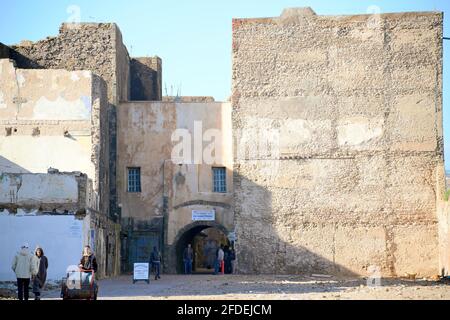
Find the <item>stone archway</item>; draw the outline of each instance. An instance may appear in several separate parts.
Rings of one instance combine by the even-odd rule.
[[[214,228],[220,231],[228,238],[229,231],[222,225],[216,222],[212,221],[196,221],[182,228],[178,233],[169,251],[170,252],[169,263],[169,268],[168,268],[171,273],[183,273],[184,269],[183,264],[183,252],[188,243],[192,243],[193,239],[197,235],[202,231],[209,228]]]

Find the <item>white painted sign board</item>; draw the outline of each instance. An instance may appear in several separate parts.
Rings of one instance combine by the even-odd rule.
[[[141,280],[147,281],[148,283],[149,279],[149,263],[134,263],[134,269],[133,278],[133,282]]]
[[[215,221],[215,210],[192,210],[192,221]]]

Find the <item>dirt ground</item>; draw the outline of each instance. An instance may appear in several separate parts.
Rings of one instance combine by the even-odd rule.
[[[380,286],[368,287],[366,279],[348,279],[326,278],[307,276],[253,275],[249,276],[245,275],[163,275],[159,281],[150,280],[150,284],[143,282],[132,283],[131,276],[123,276],[99,281],[99,299],[139,300],[158,299],[191,300],[191,299],[210,300],[220,299],[239,300],[245,299],[278,300],[330,299],[334,300],[363,299],[396,299],[412,299],[416,300],[429,299],[450,300],[450,286],[448,280],[447,283],[423,280],[381,279]],[[42,299],[59,299],[59,289],[43,292]]]

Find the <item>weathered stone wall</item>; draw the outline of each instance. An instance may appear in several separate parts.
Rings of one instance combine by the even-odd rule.
[[[130,83],[130,101],[160,101],[162,97],[162,60],[158,57],[141,57],[139,58],[132,58],[130,62],[130,74],[131,78]]]
[[[102,130],[109,139],[108,153],[110,161],[99,162],[100,170],[106,174],[102,176],[109,176],[111,199],[105,197],[105,200],[110,200],[110,207],[113,213],[116,208],[116,188],[115,184],[116,178],[115,174],[116,162],[116,108],[119,102],[129,100],[129,58],[127,50],[122,41],[122,35],[116,24],[110,23],[66,23],[61,26],[59,36],[51,37],[34,43],[27,42],[11,47],[10,58],[14,59],[20,68],[41,68],[75,70],[89,70],[101,77],[106,83],[108,104],[108,120],[109,132]],[[94,134],[102,136],[99,132]],[[96,130],[100,130],[99,126]]]
[[[446,201],[439,201],[437,209],[438,209],[439,231],[439,274],[443,276],[450,276],[450,202]]]
[[[244,273],[290,273],[317,272],[367,274],[369,266],[378,266],[384,275],[402,275],[407,271],[429,276],[438,272],[438,231],[436,215],[436,198],[443,190],[437,180],[444,179],[437,169],[443,162],[442,123],[442,13],[411,13],[347,16],[318,16],[309,9],[285,10],[280,18],[233,19],[233,83],[232,87],[233,135],[237,142],[234,169],[238,270]],[[270,148],[261,148],[268,141]]]
[[[84,220],[84,234],[83,245],[90,245],[94,252],[97,259],[98,269],[96,277],[100,278],[113,277],[120,275],[120,233],[121,229],[120,224],[114,222],[105,215],[89,209]]]

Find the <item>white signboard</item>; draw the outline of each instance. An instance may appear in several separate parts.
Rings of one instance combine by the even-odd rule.
[[[134,281],[141,280],[149,280],[149,263],[134,263],[134,270],[133,279]]]
[[[192,220],[195,221],[215,221],[215,210],[192,210]]]

